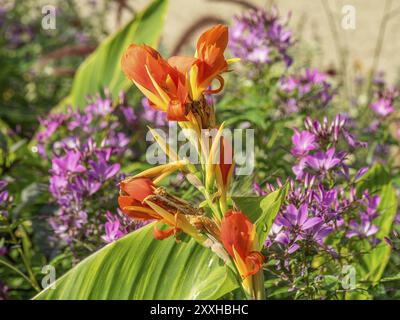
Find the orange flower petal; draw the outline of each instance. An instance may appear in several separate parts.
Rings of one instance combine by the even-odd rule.
[[[186,58],[184,65],[182,59],[172,59],[173,62],[181,65],[177,66],[172,66],[165,60],[161,56],[157,51],[146,45],[138,45],[132,44],[127,49],[122,56],[121,63],[122,69],[128,78],[132,80],[135,84],[152,103],[158,109],[166,111],[168,104],[171,100],[176,99],[178,94],[177,90],[179,83],[186,83],[185,75],[180,72],[178,68],[182,68],[189,62]]]
[[[171,227],[167,229],[163,230],[158,229],[157,225],[155,225],[153,229],[153,235],[155,239],[159,240],[163,240],[175,234],[178,231],[173,227]]]
[[[138,178],[130,180],[121,182],[120,185],[121,190],[130,196],[134,199],[140,202],[144,202],[142,201],[148,196],[152,194],[155,187],[152,180],[147,178]]]
[[[193,64],[197,61],[197,59],[193,57],[176,56],[172,56],[167,60],[170,65],[174,68],[175,68],[181,73],[184,75],[186,75],[190,69]]]
[[[233,246],[244,261],[249,254],[252,247],[252,243],[251,234],[254,226],[250,220],[241,212],[229,211],[224,216],[221,222],[221,240],[229,254],[234,258]]]
[[[122,70],[128,78],[134,81],[144,87],[148,90],[153,92],[155,89],[150,79],[147,74],[146,68],[146,64],[152,61],[156,62],[161,58],[157,51],[148,46],[144,45],[139,45],[131,44],[126,50],[123,55],[121,61]]]
[[[255,233],[255,227],[251,221],[241,212],[230,211],[226,213],[221,222],[221,240],[229,254],[232,256],[239,271],[243,279],[258,272],[262,267],[264,257],[259,251],[252,251]]]
[[[142,204],[136,200],[129,196],[119,196],[118,199],[118,203],[120,208],[123,213],[133,219],[146,220],[152,220],[157,219],[156,214],[152,215],[148,212],[136,210],[131,209],[134,208],[142,208]]]
[[[219,170],[221,175],[222,183],[226,186],[227,186],[229,182],[233,172],[234,167],[233,158],[233,150],[231,142],[227,139],[223,137],[221,139],[220,149]]]
[[[179,101],[178,100],[174,100],[169,103],[167,111],[167,120],[178,121],[187,121],[186,114],[186,109],[184,105]]]
[[[130,196],[119,196],[118,199],[118,203],[120,208],[123,210],[124,206],[125,207],[141,204],[136,200],[134,199]]]
[[[228,42],[228,27],[222,24],[218,24],[204,32],[199,38],[197,43],[197,47],[199,58],[205,60],[205,57],[201,54],[203,54],[202,48],[206,47],[215,46],[223,51],[226,49]]]
[[[260,252],[255,251],[251,253],[246,257],[245,261],[247,269],[247,274],[246,272],[243,276],[244,278],[248,277],[248,276],[256,274],[262,267],[265,258]]]
[[[197,55],[199,60],[196,62],[197,70],[197,84],[190,84],[198,87],[193,91],[204,91],[210,86],[214,78],[223,72],[228,71],[228,65],[226,60],[224,54],[228,41],[228,28],[223,25],[216,25],[202,34],[199,39],[197,45]]]

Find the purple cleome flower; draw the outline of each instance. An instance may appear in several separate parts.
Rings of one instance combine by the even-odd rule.
[[[88,160],[88,164],[89,164],[91,168],[88,173],[93,179],[98,181],[103,182],[115,176],[119,172],[120,168],[120,163],[110,164],[109,163],[112,149],[104,149],[95,153],[97,160]]]
[[[320,173],[325,173],[342,163],[342,158],[338,157],[335,153],[335,150],[336,149],[332,148],[325,152],[319,151],[313,155],[310,155],[305,158],[305,163],[311,168]]]
[[[142,100],[142,105],[144,110],[143,117],[146,121],[152,123],[157,126],[165,126],[167,123],[166,117],[166,113],[156,110],[150,106],[150,102],[149,101],[145,96]]]
[[[293,228],[301,232],[309,229],[322,222],[322,219],[319,217],[308,218],[308,204],[302,204],[298,210],[293,204],[289,204],[286,209],[286,210],[280,218],[278,218],[278,223],[286,227]]]
[[[113,242],[114,241],[122,237],[125,233],[121,228],[121,223],[117,216],[113,215],[111,212],[107,211],[106,215],[107,221],[104,225],[105,231],[105,235],[102,236],[102,239],[107,243]]]
[[[307,131],[303,131],[299,132],[296,128],[295,133],[292,137],[292,141],[294,146],[291,151],[294,156],[305,156],[311,151],[317,148],[316,137],[311,133]]]
[[[306,234],[310,231],[308,230],[322,223],[322,219],[319,217],[308,217],[308,204],[302,204],[298,210],[293,204],[289,204],[279,217],[277,219],[275,223],[282,227],[282,231],[277,234],[275,239],[277,242],[287,246],[290,245],[288,249],[289,254],[293,253],[298,250],[300,246],[297,242],[305,238]]]
[[[371,221],[367,218],[362,217],[360,223],[356,222],[355,220],[351,220],[349,224],[350,229],[351,230],[346,233],[346,237],[351,238],[356,236],[359,237],[364,238],[369,237],[377,233],[379,229],[377,226],[373,225]]]
[[[273,225],[264,246],[271,248],[275,243],[285,249],[288,254],[294,253],[304,245],[312,244],[317,247],[322,247],[333,254],[336,253],[325,245],[325,240],[331,233],[340,234],[344,237],[349,238],[357,236],[365,238],[376,244],[374,236],[379,229],[373,222],[379,214],[377,210],[379,202],[379,195],[370,196],[367,191],[360,197],[356,196],[355,189],[351,189],[347,196],[343,188],[337,187],[327,189],[320,183],[315,182],[319,180],[315,177],[306,176],[302,181],[288,181],[290,188],[286,201],[287,205],[283,205]],[[267,185],[267,193],[274,191],[274,187]],[[355,218],[346,220],[347,215]]]
[[[283,76],[280,81],[280,98],[283,103],[285,112],[288,113],[298,112],[311,107],[316,108],[324,107],[332,100],[334,93],[328,80],[327,74],[323,73],[316,69],[305,69],[304,73],[295,75]]]
[[[371,108],[376,114],[380,116],[385,117],[389,115],[395,111],[395,110],[392,104],[392,101],[388,99],[384,98],[380,98],[378,101],[371,104]]]
[[[302,131],[295,129],[292,137],[293,147],[291,152],[296,159],[296,163],[292,168],[296,176],[296,180],[288,179],[289,191],[285,201],[272,227],[265,246],[275,254],[275,246],[283,250],[286,261],[280,266],[287,269],[288,262],[287,255],[295,254],[300,248],[316,249],[320,248],[334,257],[338,254],[325,243],[328,236],[332,234],[339,235],[343,238],[351,238],[357,236],[361,236],[368,239],[373,244],[377,243],[376,235],[378,228],[373,222],[379,214],[378,210],[379,196],[370,194],[366,191],[358,197],[355,187],[349,183],[346,187],[336,185],[337,173],[345,176],[347,182],[358,180],[369,169],[364,167],[355,174],[353,180],[350,179],[349,171],[344,162],[347,152],[336,151],[343,141],[347,143],[348,148],[362,147],[366,145],[358,141],[345,129],[346,119],[339,114],[332,123],[325,117],[322,123],[307,118],[305,122],[306,130]],[[255,183],[252,189],[259,195],[265,195],[276,190],[274,186],[267,184],[265,190]],[[277,181],[278,186],[282,187],[282,182]]]
[[[400,95],[399,89],[395,88],[389,89],[385,89],[385,84],[383,84],[379,89],[378,87],[378,92],[376,93],[377,97],[375,102],[371,103],[370,108],[379,116],[383,118],[384,118],[395,112],[395,108],[394,106]]]
[[[80,162],[81,158],[81,153],[77,151],[69,150],[67,150],[65,156],[59,157],[55,157],[52,161],[52,172],[57,175],[61,175],[66,174],[66,175],[76,173],[81,173],[87,170],[86,169]]]
[[[11,199],[10,195],[7,189],[6,190],[8,183],[4,180],[0,180],[0,217],[2,216],[6,218],[8,217],[8,207],[10,203]]]
[[[332,170],[348,176],[348,169],[344,162],[347,152],[336,152],[336,146],[342,137],[349,147],[349,148],[354,149],[358,147],[367,147],[366,143],[356,140],[354,136],[349,133],[345,127],[346,123],[346,117],[339,115],[331,122],[325,117],[321,123],[308,117],[306,118],[305,123],[306,130],[299,132],[296,128],[292,137],[293,146],[292,153],[298,160],[292,169],[295,174],[297,179],[302,179],[306,171],[309,170],[320,175],[325,175]],[[363,172],[355,178],[358,179]]]
[[[230,29],[229,46],[234,56],[238,57],[245,61],[251,62],[257,64],[272,64],[282,60],[288,66],[292,64],[292,59],[287,52],[293,43],[292,38],[292,32],[287,29],[287,22],[281,20],[275,8],[268,12],[262,9],[252,10],[240,16],[236,16]]]
[[[75,247],[75,240],[85,239],[99,240],[98,232],[106,232],[105,237],[109,240],[116,238],[134,229],[138,225],[120,218],[111,218],[111,213],[104,210],[113,199],[116,184],[122,177],[120,170],[121,166],[117,161],[120,156],[126,152],[130,142],[125,133],[121,131],[124,125],[132,127],[136,118],[133,112],[128,111],[130,107],[125,103],[124,95],[120,95],[121,103],[114,108],[109,96],[102,98],[98,97],[87,105],[83,111],[75,111],[69,108],[66,114],[55,114],[46,119],[41,119],[42,124],[48,126],[38,135],[38,141],[42,147],[43,152],[39,154],[44,158],[48,157],[45,150],[52,149],[51,164],[49,183],[49,191],[58,206],[57,212],[49,219],[49,223],[53,230],[55,235],[54,239],[62,240],[71,247]],[[119,224],[118,231],[116,231],[117,220]],[[58,135],[62,138],[57,140]]]

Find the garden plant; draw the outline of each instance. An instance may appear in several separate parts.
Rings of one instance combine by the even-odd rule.
[[[345,69],[322,70],[307,50],[291,24],[291,15],[282,14],[276,6],[245,9],[230,21],[197,25],[198,36],[183,35],[184,45],[172,54],[164,46],[161,38],[169,0],[154,0],[141,12],[134,12],[130,20],[114,34],[100,28],[101,19],[73,23],[63,12],[79,11],[72,0],[59,5],[60,23],[72,32],[46,43],[38,34],[38,20],[20,20],[25,4],[15,1],[0,8],[1,41],[0,114],[0,299],[165,299],[170,300],[203,299],[227,300],[304,299],[400,299],[400,218],[398,201],[400,192],[400,83],[389,83],[375,67],[368,74],[357,70],[349,75]],[[99,18],[109,9],[94,2],[92,9]],[[48,65],[45,74],[40,71],[42,65]]]

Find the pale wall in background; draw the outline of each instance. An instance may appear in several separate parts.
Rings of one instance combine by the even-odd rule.
[[[379,28],[383,16],[385,0],[278,0],[274,2],[282,14],[292,13],[291,25],[298,38],[320,48],[318,59],[318,67],[325,68],[338,64],[338,56],[327,17],[322,5],[322,1],[327,1],[333,13],[338,30],[340,38],[348,49],[350,58],[349,68],[358,65],[364,72],[370,69],[378,36]],[[163,36],[163,46],[167,51],[174,47],[183,31],[195,21],[201,17],[211,15],[230,21],[232,16],[241,12],[243,7],[225,1],[205,0],[171,0]],[[392,0],[392,12],[397,10],[397,14],[388,22],[381,55],[379,62],[379,69],[385,71],[389,80],[393,80],[399,73],[400,67],[400,0]],[[356,30],[345,30],[341,28],[342,10],[343,5],[353,5],[356,10]],[[137,10],[145,7],[151,1],[147,0],[127,0],[129,4]],[[253,4],[268,7],[272,1],[260,0],[249,0]],[[111,29],[116,28],[114,19],[110,18],[109,24]],[[123,17],[125,21],[130,17],[126,11]]]

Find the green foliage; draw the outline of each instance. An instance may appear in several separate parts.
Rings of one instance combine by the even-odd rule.
[[[69,96],[60,103],[62,108],[69,104],[82,108],[85,104],[85,97],[89,95],[93,95],[107,88],[110,92],[113,98],[117,97],[121,90],[125,90],[129,87],[131,83],[123,73],[120,67],[120,63],[122,55],[126,48],[132,43],[140,44],[144,43],[156,48],[158,43],[163,27],[168,1],[166,0],[155,0],[148,8],[126,24],[126,26],[105,40],[82,64],[79,68],[75,76]]]
[[[374,220],[374,224],[378,226],[379,230],[376,236],[382,241],[377,247],[372,249],[370,253],[364,255],[361,263],[357,267],[357,276],[363,281],[367,281],[376,284],[380,279],[390,258],[391,250],[390,246],[384,241],[384,237],[388,237],[391,230],[392,226],[397,210],[398,201],[395,189],[392,184],[390,176],[380,164],[376,164],[364,175],[356,187],[359,191],[368,189],[371,194],[379,193],[380,201],[378,208],[380,215]],[[364,240],[362,250],[368,251],[372,248],[369,243]]]
[[[237,288],[238,284],[234,275],[227,266],[223,264],[211,250],[202,247],[192,240],[178,243],[172,238],[161,241],[154,240],[152,230],[154,223],[138,230],[107,246],[87,258],[66,274],[57,280],[55,289],[47,289],[38,294],[35,299],[138,299],[218,299]]]
[[[43,3],[33,0],[15,0],[2,3],[0,41],[0,63],[1,67],[0,80],[0,116],[13,130],[17,130],[19,135],[27,138],[31,136],[38,125],[37,117],[45,114],[69,92],[74,71],[84,59],[84,53],[90,51],[97,43],[98,39],[104,36],[103,28],[104,20],[102,7],[92,8],[91,18],[83,18],[77,7],[77,2],[72,0],[55,0],[50,3],[58,9],[56,29],[46,30],[42,28],[42,11]]]
[[[259,240],[259,247],[262,248],[267,237],[278,213],[287,195],[289,189],[289,185],[286,185],[281,188],[273,192],[268,195],[260,202],[260,206],[262,210],[260,217],[255,222],[257,233]]]
[[[262,248],[278,213],[288,193],[289,186],[287,185],[271,193],[264,197],[234,197],[233,200],[240,210],[245,213],[256,226],[259,243],[259,247]]]
[[[179,236],[180,243],[171,238],[161,241],[154,240],[151,224],[140,229],[100,249],[105,244],[100,236],[104,233],[105,210],[116,212],[117,182],[109,179],[101,202],[92,195],[84,194],[85,212],[96,221],[93,235],[85,234],[90,224],[85,222],[82,237],[72,238],[83,250],[66,245],[62,240],[50,241],[49,235],[55,235],[47,220],[57,216],[59,207],[49,195],[48,186],[51,158],[60,151],[49,145],[48,159],[40,157],[30,149],[38,142],[26,143],[38,125],[37,115],[45,115],[49,110],[65,112],[67,105],[84,109],[87,96],[102,94],[106,88],[115,102],[119,92],[131,88],[131,83],[121,71],[120,62],[123,53],[130,43],[146,44],[157,48],[161,36],[169,0],[153,0],[146,10],[135,15],[124,27],[104,40],[86,60],[81,56],[46,57],[49,53],[83,44],[76,36],[83,32],[88,38],[85,43],[93,49],[103,37],[107,35],[104,12],[110,7],[102,3],[103,15],[98,11],[86,20],[81,17],[74,0],[55,1],[62,14],[57,17],[57,30],[41,30],[41,14],[33,17],[24,14],[33,8],[40,13],[38,5],[33,0],[17,1],[15,7],[7,12],[7,22],[0,34],[0,61],[0,180],[6,180],[11,198],[0,210],[0,249],[5,248],[0,259],[0,297],[13,299],[30,298],[39,290],[42,266],[50,264],[56,268],[58,278],[55,290],[45,289],[33,299],[244,299],[237,274],[232,273],[230,262],[225,264],[212,251],[197,244],[186,235]],[[379,84],[379,89],[360,89],[356,83],[348,88],[332,82],[333,88],[343,91],[358,89],[342,101],[333,100],[327,108],[318,108],[313,105],[314,96],[312,92],[303,103],[306,108],[292,113],[285,109],[286,96],[280,88],[281,77],[302,73],[312,60],[307,51],[307,62],[303,63],[299,54],[290,68],[279,64],[254,65],[243,60],[232,66],[235,70],[224,75],[226,85],[215,106],[219,122],[234,128],[251,128],[255,130],[256,174],[243,178],[236,177],[229,194],[241,194],[232,198],[233,202],[255,224],[260,248],[265,256],[264,271],[267,298],[279,299],[400,298],[398,267],[400,263],[400,239],[393,230],[400,231],[400,226],[393,223],[398,206],[397,192],[400,186],[398,162],[398,140],[392,133],[398,126],[397,116],[380,117],[377,131],[369,130],[376,116],[364,97],[378,95],[386,85]],[[369,189],[369,195],[379,194],[381,200],[377,211],[381,214],[372,222],[380,229],[376,235],[380,242],[377,246],[370,245],[373,237],[346,237],[347,228],[342,228],[340,235],[330,234],[317,247],[312,239],[301,239],[301,248],[291,253],[278,241],[265,248],[264,243],[284,202],[293,204],[297,209],[303,202],[287,198],[289,186],[285,186],[263,197],[246,197],[254,180],[265,183],[293,176],[294,157],[291,153],[293,128],[302,129],[305,116],[320,120],[326,116],[331,119],[340,112],[345,112],[357,122],[349,129],[361,141],[368,141],[368,148],[355,147],[345,154],[350,176],[359,169],[378,161],[358,182],[330,174],[322,182],[323,188],[339,190],[335,196],[351,198],[349,189],[356,184],[359,195]],[[116,160],[124,174],[135,174],[152,166],[143,161],[145,144],[143,137],[144,124],[138,119],[124,129],[131,142],[129,150]],[[161,185],[173,194],[193,204],[205,205],[202,194],[179,176],[163,180]],[[356,221],[365,208],[362,203],[349,201],[351,205],[340,213],[345,223]],[[348,276],[343,269],[356,267],[356,288],[345,288],[343,284]],[[23,29],[17,46],[8,41],[12,24]],[[51,134],[57,143],[72,134],[69,128]],[[128,105],[136,105],[139,99],[138,91],[133,89],[127,95]],[[97,131],[96,143],[100,146],[105,136]],[[386,236],[392,240],[392,248],[383,240]],[[69,70],[68,75],[57,75],[57,71]],[[339,154],[342,145],[338,143],[333,145]],[[289,96],[296,99],[298,91]],[[216,193],[210,203],[219,198]]]

